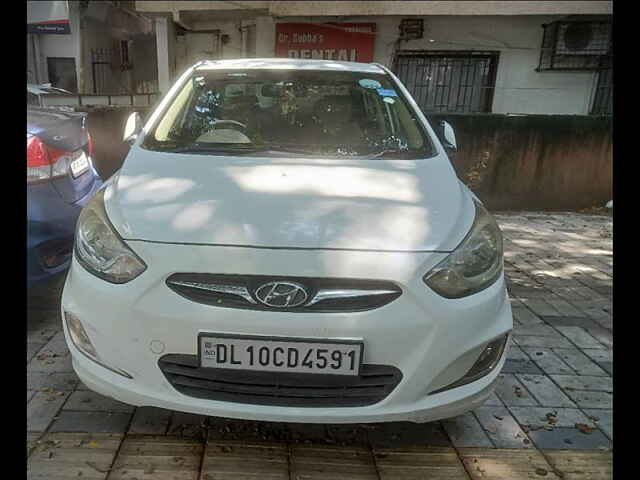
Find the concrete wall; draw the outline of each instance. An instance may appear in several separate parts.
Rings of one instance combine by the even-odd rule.
[[[613,198],[612,167],[612,119],[605,117],[577,116],[544,116],[474,115],[434,115],[429,115],[429,120],[434,127],[440,120],[446,120],[452,125],[456,133],[458,149],[452,160],[459,177],[493,210],[567,210],[601,206]]]

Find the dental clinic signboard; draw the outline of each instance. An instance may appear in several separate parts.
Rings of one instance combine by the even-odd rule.
[[[276,57],[323,59],[342,61],[373,62],[376,23],[326,23],[322,24],[300,23],[277,23],[276,28],[276,44],[275,53]]]
[[[27,1],[27,32],[39,34],[70,34],[68,1]]]

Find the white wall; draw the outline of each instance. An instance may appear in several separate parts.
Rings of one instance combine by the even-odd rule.
[[[399,50],[483,50],[500,52],[492,111],[494,113],[564,114],[588,114],[596,72],[535,72],[538,63],[543,32],[542,24],[561,18],[556,16],[435,16],[424,18],[425,31],[423,39],[401,42]],[[364,17],[349,17],[348,22],[374,22],[378,25],[373,60],[390,67],[401,17]],[[275,56],[275,29],[268,21],[258,23],[257,39],[259,56]],[[330,17],[295,17],[280,20],[276,22],[317,22],[336,21]]]
[[[70,34],[38,34],[39,40],[41,68],[40,72],[44,72],[44,78],[48,78],[47,61],[47,57],[53,57],[74,58],[76,67],[77,79],[80,79],[81,67],[80,27],[79,2],[72,2],[69,2],[69,14]],[[80,88],[80,81],[77,86]]]
[[[587,114],[589,110],[590,96],[595,76],[595,72],[535,72],[538,65],[543,32],[541,25],[560,18],[551,16],[490,16],[457,17],[453,16],[425,17],[425,34],[423,39],[402,42],[400,50],[483,50],[500,52],[492,112],[497,113]],[[389,66],[393,46],[388,43],[398,31],[399,19],[385,18],[377,22],[380,36],[376,41],[375,60]]]

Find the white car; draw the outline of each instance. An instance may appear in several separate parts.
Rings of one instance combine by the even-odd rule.
[[[505,358],[513,320],[503,272],[503,250],[500,229],[478,199],[459,181],[440,141],[403,84],[382,65],[318,60],[244,59],[197,63],[181,76],[143,126],[137,113],[130,117],[124,136],[133,145],[123,165],[83,211],[78,222],[74,255],[61,303],[65,334],[79,378],[91,389],[131,405],[157,407],[212,416],[284,422],[337,423],[396,421],[424,422],[454,416],[479,406],[490,395]],[[443,136],[453,148],[456,142],[448,124]]]

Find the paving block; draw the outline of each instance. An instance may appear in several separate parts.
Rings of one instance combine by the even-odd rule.
[[[508,449],[460,448],[459,453],[464,465],[472,480],[507,480],[534,479],[543,478],[556,480],[560,478],[553,473],[553,468],[548,464],[544,457],[539,451],[532,449],[517,450]]]
[[[327,436],[325,440],[326,443],[332,443],[338,445],[346,445],[350,446],[369,445],[368,436],[369,425],[345,424],[332,424],[330,425],[326,425]]]
[[[609,349],[613,348],[613,337],[612,332],[608,329],[599,325],[592,327],[586,327],[585,330],[592,336],[607,348]]]
[[[535,405],[539,405],[535,398],[531,395],[525,386],[518,380],[514,374],[505,373],[498,376],[494,392],[504,405],[516,405],[520,406]]]
[[[613,407],[613,394],[608,392],[594,391],[574,391],[568,390],[567,393],[580,408],[609,409]]]
[[[483,406],[501,406],[505,405],[503,403],[498,397],[494,390],[484,403]]]
[[[290,441],[291,435],[287,424],[282,422],[263,422],[218,418],[209,418],[209,422],[208,437],[210,441],[220,441],[235,440],[258,443],[259,442],[280,442],[284,443]]]
[[[549,336],[559,338],[560,336],[557,330],[550,326],[543,323],[539,324],[529,325],[524,325],[515,327],[513,333],[517,335],[524,336],[530,335],[537,336]]]
[[[45,353],[55,354],[59,356],[64,356],[70,353],[65,339],[64,333],[61,329],[50,339],[42,349],[41,352]]]
[[[568,396],[552,382],[548,377],[541,375],[517,374],[516,376],[526,387],[541,405],[547,407],[575,407],[575,405]]]
[[[54,432],[83,432],[106,433],[125,433],[132,414],[119,412],[98,412],[62,411],[50,427],[49,431]]]
[[[612,453],[600,451],[575,451],[547,450],[544,454],[549,464],[562,474],[563,480],[611,480],[613,477],[612,464]]]
[[[27,388],[34,390],[61,391],[73,391],[79,383],[79,379],[75,373],[55,373],[27,372]]]
[[[613,362],[598,362],[598,366],[599,366],[606,372],[610,375],[612,376],[613,374]]]
[[[198,480],[199,472],[204,448],[202,443],[193,439],[162,436],[139,436],[132,435],[125,438],[114,462],[109,476],[109,480],[138,480],[147,479]]]
[[[543,316],[542,318],[545,322],[554,327],[563,326],[569,326],[586,328],[597,327],[598,323],[586,316]]]
[[[27,435],[26,443],[27,459],[33,451],[37,445],[38,440],[44,435],[40,432],[28,432]]]
[[[483,428],[494,445],[499,448],[531,448],[532,446],[530,441],[513,417],[505,407],[480,407],[473,411]]]
[[[406,479],[411,480],[434,479],[461,480],[469,480],[464,467],[453,448],[439,447],[409,447],[400,449],[374,449],[373,453],[379,474],[381,480],[387,480]]]
[[[539,316],[558,316],[562,314],[556,309],[548,302],[541,298],[529,298],[527,299],[522,299],[523,303],[536,314]],[[548,297],[548,290],[546,295],[544,296]]]
[[[288,441],[295,444],[315,444],[319,445],[324,444],[333,444],[332,440],[328,440],[327,430],[326,425],[322,424],[286,423],[286,425],[288,432]]]
[[[600,367],[592,360],[579,350],[575,348],[553,348],[552,350],[579,375],[608,376],[607,372]]]
[[[613,362],[613,351],[609,349],[604,350],[602,349],[582,349],[582,352],[595,362]]]
[[[561,359],[555,352],[548,348],[530,347],[524,347],[523,349],[530,357],[535,364],[546,374],[573,374],[574,370]],[[536,373],[534,372],[516,372],[519,373]]]
[[[613,389],[613,380],[611,377],[593,376],[560,375],[550,375],[553,381],[557,384],[564,390],[581,390],[598,391],[611,392]]]
[[[63,407],[63,410],[88,411],[118,412],[133,413],[134,407],[91,391],[76,391],[72,393]]]
[[[443,426],[448,435],[452,443],[456,447],[492,447],[493,445],[484,430],[475,416],[472,412],[468,412],[462,415],[442,421]]]
[[[281,480],[289,479],[289,455],[287,445],[283,443],[230,441],[210,441],[206,445],[202,465],[201,480],[224,480],[231,479],[254,480]]]
[[[137,407],[130,426],[128,432],[132,434],[162,435],[166,433],[168,428],[172,412],[169,410],[153,407]]]
[[[587,417],[582,411],[576,408],[560,408],[538,407],[509,407],[509,411],[513,414],[519,424],[529,427],[544,427],[548,428],[567,427],[573,427],[577,424],[584,424],[593,427],[595,426],[594,422]]]
[[[579,348],[605,349],[605,346],[599,342],[581,327],[573,326],[557,326],[556,329],[560,332]]]
[[[516,344],[522,347],[532,347],[543,348],[547,347],[564,348],[570,348],[574,346],[564,337],[560,335],[556,337],[545,336],[521,335],[514,334],[512,338]]]
[[[27,363],[34,357],[45,344],[41,342],[27,342]]]
[[[74,373],[70,354],[62,356],[55,354],[43,354],[42,357],[38,354],[31,359],[27,366],[27,372],[54,373]]]
[[[609,439],[613,440],[613,415],[612,410],[594,409],[583,409],[584,413],[598,426]]]
[[[440,422],[419,423],[405,422],[384,422],[386,423],[369,424],[368,437],[370,445],[374,448],[395,448],[414,445],[429,446],[450,446],[451,444]]]
[[[603,433],[599,429],[594,429],[586,433],[577,428],[555,428],[551,430],[542,429],[529,431],[528,435],[535,444],[538,449],[576,449],[580,450],[591,449],[606,449],[611,448],[611,443]]]
[[[27,405],[27,431],[36,432],[40,432],[45,431],[51,422],[58,413],[60,409],[69,395],[69,392],[36,392]]]
[[[280,478],[296,478],[314,480],[334,479],[357,480],[378,480],[374,459],[370,450],[366,448],[353,448],[307,445],[292,445],[290,449],[290,476]],[[287,474],[287,468],[284,464],[278,471]]]
[[[501,372],[504,373],[514,374],[515,373],[520,373],[543,374],[542,370],[532,361],[529,359],[511,359],[507,358]]]
[[[91,480],[101,480],[106,479],[109,473],[115,456],[122,439],[121,435],[98,434],[94,433],[83,434],[73,433],[48,433],[39,440],[28,459],[27,464],[27,478],[35,480],[64,480],[74,478],[79,478]]]
[[[551,299],[546,299],[547,302],[553,306],[556,310],[560,312],[561,315],[566,316],[581,316],[581,311],[574,306],[572,304],[561,298],[553,298]]]
[[[179,412],[172,412],[169,428],[167,432],[168,435],[180,436],[192,438],[197,438],[202,440],[206,439],[207,435],[208,417],[201,415]]]

